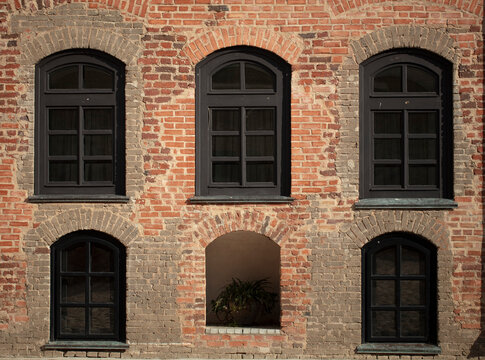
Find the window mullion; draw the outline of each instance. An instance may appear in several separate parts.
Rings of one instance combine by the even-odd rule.
[[[79,110],[78,133],[78,184],[80,185],[84,184],[84,148],[84,135],[83,131],[84,125],[84,111],[83,106],[79,106]]]
[[[403,154],[402,165],[403,172],[402,177],[403,175],[403,181],[404,189],[409,189],[409,135],[408,128],[409,130],[408,121],[408,111],[404,109],[403,114],[403,125],[402,134]]]
[[[401,263],[402,249],[402,245],[397,245],[396,248],[396,285],[395,283],[396,291],[396,338],[399,339],[401,338]]]
[[[86,272],[85,287],[86,291],[85,292],[85,336],[89,336],[90,313],[90,305],[89,307],[91,295],[90,277],[91,259],[90,255],[91,253],[91,241],[88,241],[87,244],[86,248],[87,254],[86,259],[87,265]]]
[[[241,124],[240,134],[241,140],[241,155],[240,159],[241,173],[241,182],[242,186],[246,186],[246,131],[246,107],[242,107],[240,112],[241,116],[240,124]]]

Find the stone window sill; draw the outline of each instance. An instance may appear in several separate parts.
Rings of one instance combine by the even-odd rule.
[[[33,195],[27,198],[27,202],[34,203],[125,203],[129,202],[130,198],[126,196],[118,195]]]
[[[213,326],[206,326],[205,331],[206,334],[236,334],[265,335],[281,335],[281,330],[277,328],[255,327],[235,327]]]
[[[103,351],[124,351],[129,348],[129,345],[125,343],[116,341],[50,341],[41,348],[44,350],[69,350],[90,351],[94,351],[98,350]]]
[[[425,198],[373,198],[371,199],[361,199],[354,204],[354,209],[358,210],[375,209],[437,209],[452,209],[457,207],[458,205],[455,201],[447,199]]]
[[[189,199],[190,204],[220,204],[243,203],[290,203],[294,201],[294,199],[290,197],[284,196],[195,196]]]
[[[361,354],[378,354],[401,355],[437,355],[441,353],[441,348],[435,345],[419,343],[365,343],[367,344],[362,344],[357,347],[356,353]]]

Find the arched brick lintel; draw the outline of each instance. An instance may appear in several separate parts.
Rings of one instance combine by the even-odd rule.
[[[75,210],[67,211],[55,216],[48,220],[43,222],[36,228],[30,231],[33,233],[31,237],[37,239],[42,239],[49,247],[62,236],[80,230],[96,230],[112,236],[117,239],[126,247],[139,236],[138,228],[134,226],[132,222],[111,212],[102,210],[95,210],[77,209]]]
[[[189,58],[192,64],[196,64],[212,52],[226,47],[242,45],[252,46],[268,50],[273,52],[285,60],[290,64],[294,64],[304,48],[303,40],[294,36],[286,35],[265,29],[237,27],[239,28],[220,28],[213,31],[207,32],[188,40],[182,51],[183,54]]]
[[[421,48],[435,53],[445,58],[453,63],[457,63],[459,56],[459,48],[455,41],[446,33],[439,29],[410,25],[403,25],[401,26],[392,26],[377,30],[357,40],[350,43],[356,63],[359,64],[372,56],[384,51],[396,48]]]
[[[94,27],[69,27],[67,28],[44,32],[34,37],[21,40],[21,63],[27,65],[35,64],[42,59],[52,54],[66,49],[83,48],[91,48],[106,52],[122,61],[127,65],[135,65],[141,49],[138,45],[115,33],[102,29]]]

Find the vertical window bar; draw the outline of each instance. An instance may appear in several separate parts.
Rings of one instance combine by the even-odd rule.
[[[86,248],[87,254],[86,258],[87,264],[86,270],[85,295],[85,335],[87,336],[89,335],[90,315],[90,308],[89,303],[90,305],[91,291],[90,277],[91,259],[91,241],[88,241],[87,244]]]
[[[246,159],[246,107],[241,107],[241,122],[240,120],[241,128],[240,132],[241,146],[241,155],[240,159],[241,173],[241,184],[242,186],[246,186],[247,182],[246,176],[246,166],[247,168]],[[242,74],[245,71],[241,71]]]
[[[84,184],[84,165],[83,167],[84,157],[83,153],[84,149],[84,137],[83,130],[84,124],[83,107],[79,105],[79,109],[78,134],[78,185]]]
[[[403,151],[402,168],[402,183],[403,189],[409,189],[409,131],[408,114],[408,110],[403,110],[402,114],[403,118],[402,138]]]

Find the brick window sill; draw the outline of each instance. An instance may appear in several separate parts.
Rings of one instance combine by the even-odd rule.
[[[285,196],[195,196],[187,200],[192,204],[220,204],[243,203],[284,203],[282,204],[294,202],[293,198]]]
[[[356,354],[377,354],[400,355],[437,355],[441,353],[441,348],[435,345],[419,343],[368,343],[359,345],[356,349]]]
[[[129,348],[129,345],[125,343],[116,341],[50,341],[42,347],[42,350],[63,350],[61,351],[69,350],[90,351],[94,351],[98,350],[103,351],[124,351]]]
[[[27,198],[27,202],[34,203],[125,203],[129,202],[130,198],[126,196],[118,195],[33,195]]]
[[[282,334],[281,330],[277,328],[255,327],[235,327],[213,326],[206,326],[205,331],[206,334],[236,334],[265,335],[280,335]]]
[[[452,209],[457,207],[458,205],[455,201],[447,199],[425,198],[374,198],[370,199],[361,199],[354,204],[354,210],[379,209],[437,209]]]

